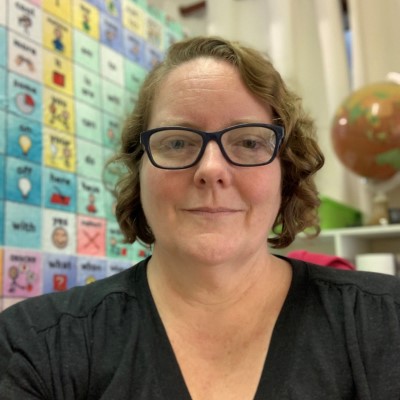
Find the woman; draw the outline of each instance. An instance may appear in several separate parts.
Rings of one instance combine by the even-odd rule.
[[[241,399],[398,399],[400,394],[399,371],[400,340],[398,316],[399,286],[397,279],[381,275],[333,270],[273,255],[266,244],[279,249],[291,243],[297,233],[309,227],[318,233],[316,210],[319,203],[312,176],[323,165],[323,157],[315,141],[312,121],[304,113],[298,98],[287,88],[271,64],[260,54],[239,44],[216,38],[194,38],[172,46],[164,61],[149,74],[139,94],[138,102],[123,131],[121,152],[113,160],[125,163],[127,173],[117,185],[117,218],[128,242],[140,240],[153,246],[152,257],[129,270],[88,286],[23,302],[0,313],[0,391],[6,398],[43,399]]]

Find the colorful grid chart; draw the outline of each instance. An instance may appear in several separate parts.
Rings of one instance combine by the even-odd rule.
[[[130,266],[149,254],[151,249],[138,243],[126,245],[114,216],[114,200],[108,189],[115,184],[116,174],[111,171],[105,172],[104,165],[116,148],[124,118],[134,105],[140,85],[148,71],[162,59],[165,49],[173,42],[182,38],[182,27],[159,10],[148,6],[144,0],[1,0],[0,5],[0,310],[24,298],[56,291],[63,291],[76,285],[84,285],[113,274]]]

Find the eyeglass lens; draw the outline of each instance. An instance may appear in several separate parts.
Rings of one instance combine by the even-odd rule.
[[[275,132],[267,127],[252,126],[248,127],[240,127],[232,129],[223,133],[221,140],[222,146],[229,160],[237,164],[244,165],[264,164],[269,162],[273,156],[276,144],[276,136]],[[171,129],[158,131],[151,135],[149,145],[153,159],[159,166],[167,168],[181,168],[193,164],[197,159],[203,147],[203,139],[200,134],[189,130],[176,130]]]

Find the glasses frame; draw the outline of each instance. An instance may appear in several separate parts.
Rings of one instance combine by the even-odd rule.
[[[168,126],[155,128],[141,132],[140,135],[140,142],[143,146],[152,164],[157,168],[169,170],[177,170],[190,168],[198,163],[202,157],[209,142],[216,141],[225,159],[231,164],[242,167],[253,167],[267,165],[273,161],[276,157],[282,144],[285,133],[284,132],[284,127],[275,124],[255,123],[244,123],[231,126],[218,131],[209,132],[182,126]],[[269,129],[275,133],[276,144],[272,156],[267,162],[251,164],[243,164],[232,161],[229,157],[225,150],[221,140],[222,136],[227,132],[242,127],[261,127]],[[157,164],[152,155],[150,147],[150,137],[155,133],[171,129],[176,130],[189,131],[197,134],[202,137],[202,146],[196,159],[191,163],[182,167],[167,167]]]

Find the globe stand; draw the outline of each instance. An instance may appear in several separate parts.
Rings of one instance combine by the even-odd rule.
[[[400,171],[394,175],[390,178],[384,181],[378,181],[366,178],[365,179],[365,183],[367,188],[372,194],[372,207],[371,212],[368,219],[366,223],[368,225],[387,225],[389,222],[389,214],[387,193],[400,186]]]

